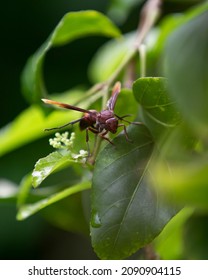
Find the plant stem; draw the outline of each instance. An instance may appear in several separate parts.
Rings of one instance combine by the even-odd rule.
[[[101,137],[98,137],[98,135],[96,135],[95,146],[93,150],[92,156],[88,159],[88,163],[91,163],[89,164],[94,165],[95,161],[95,160],[100,149],[100,148],[102,141]]]
[[[141,77],[145,77],[146,75],[146,46],[143,44],[142,43],[139,49],[140,57],[140,75]]]
[[[148,0],[143,7],[141,12],[140,19],[137,31],[137,36],[135,44],[135,48],[139,50],[140,47],[151,28],[153,27],[158,18],[160,14],[161,10],[160,8],[162,4],[162,0]]]
[[[148,33],[155,23],[160,14],[160,7],[162,3],[162,0],[148,0],[142,9],[136,37],[135,43],[133,47],[127,54],[119,66],[105,83],[99,85],[101,86],[100,90],[102,93],[102,109],[104,109],[108,100],[109,96],[108,97],[110,87],[116,82],[116,80],[120,74],[131,61],[139,50],[141,61],[141,76],[146,76],[146,56],[144,47],[143,43]],[[89,163],[94,164],[95,160],[100,148],[102,140],[100,137],[97,137],[95,147],[92,156],[88,159]],[[88,94],[89,95],[96,93],[96,87],[92,87]]]
[[[102,108],[104,109],[105,106],[108,99],[108,96],[109,88],[113,85],[120,74],[125,68],[136,54],[137,51],[140,51],[140,48],[148,33],[155,23],[160,14],[160,7],[162,3],[162,0],[148,0],[144,5],[142,9],[140,19],[137,30],[137,34],[133,48],[128,52],[126,56],[118,67],[106,82],[100,83],[95,85],[88,90],[83,98],[87,98],[95,94],[96,94],[95,100],[96,99],[101,95],[103,95],[101,96],[107,95],[103,100]],[[79,103],[81,102],[76,102]]]
[[[134,49],[132,49],[126,56],[119,66],[106,82],[108,86],[112,85],[114,82],[115,84],[115,82],[117,78],[124,69],[132,59],[136,53],[136,50]]]

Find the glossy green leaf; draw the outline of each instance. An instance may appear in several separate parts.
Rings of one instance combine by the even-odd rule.
[[[207,135],[208,131],[207,125],[208,119],[208,112],[207,108],[208,98],[208,82],[207,78],[208,74],[208,66],[206,62],[208,58],[207,46],[208,42],[207,32],[208,18],[208,6],[206,11],[204,11],[199,15],[188,21],[174,32],[169,38],[167,44],[165,53],[166,59],[166,72],[169,82],[170,92],[177,102],[177,105],[180,109],[181,113],[194,130],[203,135]]]
[[[175,108],[175,103],[169,96],[167,88],[167,80],[164,78],[154,77],[156,78],[148,77],[146,78],[140,78],[134,82],[133,87],[134,96],[141,106],[141,114],[142,120],[146,125],[149,129],[154,137],[156,138],[160,137],[163,132],[171,129],[175,127],[180,121],[180,117],[179,113]]]
[[[34,187],[38,187],[42,182],[44,180],[51,174],[55,172],[72,164],[74,161],[71,156],[71,152],[66,152],[65,150],[63,154],[63,152],[55,151],[47,156],[38,160],[32,173],[33,180],[32,183]]]
[[[26,204],[20,207],[20,208],[17,214],[17,219],[19,220],[23,220],[34,214],[48,206],[61,200],[69,196],[74,194],[88,189],[91,187],[91,183],[89,181],[85,181],[73,186],[71,186],[63,190],[37,202],[32,204]]]
[[[100,13],[95,11],[80,11],[78,12],[71,12],[65,15],[59,23],[48,39],[39,49],[28,61],[24,69],[22,77],[22,86],[23,92],[26,98],[31,102],[40,102],[41,97],[43,97],[47,94],[44,83],[42,74],[43,68],[43,64],[45,57],[46,53],[53,47],[63,45],[72,41],[78,38],[94,35],[113,37],[118,37],[120,33],[117,27],[106,17]]]
[[[147,177],[150,171],[149,166],[151,159],[153,147],[153,141],[147,129],[143,125],[139,126],[131,125],[128,130],[129,138],[133,141],[130,143],[126,142],[124,134],[122,133],[114,139],[114,145],[107,145],[99,155],[96,161],[93,178],[92,193],[92,206],[91,229],[92,243],[96,253],[102,259],[121,259],[126,258],[139,249],[149,243],[161,232],[163,228],[175,213],[174,209],[163,202],[161,198],[151,187],[148,182]]]

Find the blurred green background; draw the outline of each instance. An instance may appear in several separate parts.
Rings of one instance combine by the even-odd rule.
[[[1,63],[0,67],[1,87],[1,101],[0,128],[5,126],[9,123],[23,110],[29,106],[21,94],[20,78],[21,72],[29,56],[33,54],[46,39],[66,12],[89,9],[93,9],[110,15],[124,33],[135,30],[137,26],[139,11],[144,1],[138,0],[120,0],[116,1],[98,0],[81,1],[77,0],[42,1],[38,0],[3,1],[1,11]],[[50,215],[58,209],[60,203],[67,204],[67,200],[58,203],[54,206],[49,206],[50,211],[45,210],[22,222],[16,221],[16,206],[13,200],[9,202],[0,202],[0,259],[93,259],[97,258],[92,249],[88,235],[83,235],[62,230],[50,222]],[[101,37],[93,37],[89,39],[79,39],[66,46],[52,49],[47,55],[44,67],[44,74],[47,88],[49,92],[61,92],[79,84],[87,87],[91,85],[87,72],[87,66],[97,50],[108,39]],[[49,153],[51,149],[48,144],[48,135],[32,143],[18,149],[0,158],[0,186],[17,187],[24,176],[33,169],[35,161]],[[190,237],[182,246],[186,246],[186,255],[182,254],[180,258],[207,258],[207,249],[202,243],[203,252],[196,245],[207,236],[208,226],[208,220],[207,215],[202,213],[202,215],[194,215],[187,224],[183,234]],[[163,14],[185,10],[188,6],[201,1],[165,1]],[[123,9],[118,7],[124,7],[127,2],[132,4]]]

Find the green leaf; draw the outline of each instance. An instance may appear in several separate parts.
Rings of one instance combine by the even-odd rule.
[[[0,155],[1,156],[32,141],[46,136],[54,132],[47,133],[43,131],[47,128],[60,126],[72,120],[79,118],[79,113],[71,110],[66,111],[66,110],[55,109],[48,115],[46,115],[42,107],[36,105],[32,105],[17,116],[13,121],[5,127],[0,130],[0,140],[1,144]],[[79,90],[72,90],[65,93],[61,94],[57,98],[58,101],[66,102],[70,104],[73,104],[83,96],[83,92]],[[89,100],[85,100],[82,104],[83,108],[87,108],[91,102]]]
[[[142,108],[141,113],[142,120],[149,129],[154,137],[157,139],[165,131],[169,130],[175,127],[180,121],[180,117],[179,113],[175,108],[175,103],[169,96],[167,89],[167,80],[164,78],[154,77],[156,78],[148,77],[146,78],[140,78],[133,83],[133,89],[134,95],[136,99],[140,104]]]
[[[76,118],[77,116],[76,112],[71,111],[67,113],[63,111],[55,111],[46,117],[43,111],[40,107],[34,105],[30,107],[24,111],[18,116],[16,118],[12,123],[8,125],[4,128],[0,130],[0,139],[1,143],[0,156],[4,155],[4,154],[9,152],[30,142],[43,137],[47,135],[44,129],[60,125]]]
[[[138,105],[135,101],[135,99],[132,90],[127,88],[123,88],[120,93],[116,103],[115,109],[115,113],[119,116],[127,115],[131,115],[127,118],[130,122],[132,119],[132,121],[137,117],[138,111]]]
[[[207,260],[208,258],[208,242],[207,238],[208,232],[208,217],[206,211],[204,214],[203,212],[199,213],[195,212],[187,221],[184,227],[183,231],[184,243],[183,241],[184,255],[184,259],[191,260]]]
[[[159,33],[159,36],[156,41],[153,48],[154,48],[155,55],[158,57],[164,49],[164,45],[169,35],[177,28],[178,28],[188,22],[192,19],[204,12],[208,10],[208,5],[206,2],[199,5],[195,6],[191,8],[185,13],[170,14],[162,19],[158,29],[157,29]]]
[[[32,186],[32,176],[30,172],[29,174],[25,175],[23,179],[21,180],[19,188],[19,192],[17,198],[17,205],[20,206],[24,204],[29,194],[30,190]]]
[[[192,130],[186,124],[182,123],[173,130],[168,136],[168,137],[161,147],[160,152],[160,156],[154,159],[152,163],[152,172],[154,179],[152,182],[155,187],[162,195],[180,205],[186,205],[201,208],[207,208],[208,186],[207,182],[208,180],[208,166],[207,164],[208,154],[201,142],[196,137]],[[155,185],[155,178],[157,183]]]
[[[159,257],[164,260],[173,260],[184,259],[184,253],[187,251],[184,252],[184,246],[183,242],[184,234],[184,226],[186,222],[192,214],[193,213],[193,209],[191,208],[185,207],[176,215],[172,218],[170,222],[166,225],[164,229],[160,234],[153,242],[154,248]]]
[[[86,192],[81,192],[74,194],[51,205],[49,206],[51,207],[46,207],[41,213],[44,218],[45,219],[51,224],[66,231],[77,233],[85,234],[89,237],[89,224],[86,218],[86,213],[84,208],[83,207],[83,194],[87,192],[85,191]]]
[[[124,134],[122,133],[114,139],[114,145],[107,145],[97,158],[93,177],[92,194],[92,207],[91,228],[92,244],[98,256],[102,259],[121,259],[126,258],[143,246],[149,243],[161,232],[163,228],[175,213],[174,209],[163,202],[161,198],[150,186],[147,179],[147,175],[151,172],[148,168],[151,160],[153,145],[153,141],[147,129],[143,126],[137,126],[131,125],[127,131],[132,143],[126,142]]]
[[[74,161],[71,156],[71,152],[67,152],[63,153],[56,151],[47,156],[38,160],[32,173],[32,177],[33,177],[32,183],[34,187],[38,187],[42,182],[44,180],[51,174],[55,172],[72,164]]]
[[[82,182],[73,186],[71,186],[65,189],[64,190],[50,196],[37,202],[32,204],[28,204],[21,206],[17,214],[17,219],[19,220],[23,220],[34,214],[48,206],[61,200],[69,196],[74,194],[88,189],[91,187],[91,183],[88,181],[84,182]]]
[[[171,174],[167,172],[167,166],[159,162],[155,165],[154,174],[157,179],[158,183],[156,187],[163,195],[179,204],[183,205],[185,204],[191,206],[197,207],[200,209],[207,209],[208,207],[207,201],[208,197],[208,154],[206,153],[202,156],[198,156],[186,158],[185,162],[180,162],[178,161],[169,163],[169,168],[171,168]]]
[[[94,35],[104,36],[111,37],[118,37],[120,33],[117,27],[106,17],[100,13],[95,11],[81,11],[77,12],[71,12],[65,15],[59,23],[48,39],[39,49],[28,61],[24,69],[22,77],[22,89],[25,96],[29,102],[40,102],[41,97],[43,97],[47,94],[43,80],[42,74],[43,70],[43,64],[46,54],[51,48],[56,46],[60,46],[82,37]]]
[[[144,1],[140,0],[127,0],[129,1],[123,0],[112,0],[114,1],[110,1],[110,3],[108,13],[110,17],[114,19],[114,20],[120,24],[124,22],[128,16],[133,7],[142,3]]]
[[[169,84],[170,92],[177,102],[177,105],[180,109],[181,113],[187,121],[198,134],[207,135],[208,131],[207,125],[208,119],[208,112],[207,108],[208,98],[208,82],[207,78],[208,74],[208,65],[204,62],[208,60],[207,44],[208,45],[207,29],[208,21],[208,11],[205,11],[196,17],[188,21],[174,32],[172,34],[168,40],[165,53],[166,61],[166,73],[169,80]]]

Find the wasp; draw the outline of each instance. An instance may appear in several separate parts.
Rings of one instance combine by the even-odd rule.
[[[78,111],[83,113],[82,117],[76,120],[70,122],[62,126],[46,129],[46,131],[57,129],[60,129],[69,125],[72,125],[79,122],[79,126],[81,130],[86,130],[86,141],[88,146],[89,136],[89,131],[100,136],[101,138],[106,140],[110,143],[113,144],[111,140],[106,136],[109,132],[115,134],[117,131],[118,127],[123,127],[124,133],[127,141],[131,142],[128,136],[126,129],[126,125],[122,123],[119,123],[119,121],[123,121],[132,124],[142,124],[138,122],[130,122],[124,119],[127,115],[120,117],[114,113],[114,110],[118,96],[121,90],[121,83],[117,81],[113,88],[111,97],[108,101],[105,109],[99,112],[96,110],[88,110],[71,105],[51,100],[47,99],[41,99],[44,103],[57,106],[63,108],[71,110]]]

